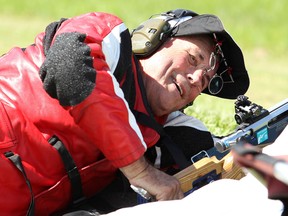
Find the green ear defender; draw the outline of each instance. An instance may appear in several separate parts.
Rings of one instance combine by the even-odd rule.
[[[144,57],[146,57],[153,53],[165,40],[169,35],[171,31],[170,24],[168,23],[168,19],[162,16],[163,17],[160,17],[152,18],[144,22],[136,29],[132,32],[132,46],[133,52],[137,55]]]
[[[131,35],[132,45],[133,52],[137,55],[141,57],[146,57],[150,55],[165,42],[167,38],[171,36],[172,32],[175,27],[175,25],[179,20],[180,18],[185,17],[193,17],[199,15],[193,11],[181,9],[175,9],[177,10],[172,10],[153,16],[149,19],[141,24],[138,28],[133,31]],[[170,26],[170,20],[174,20],[175,18],[176,22],[174,26]]]

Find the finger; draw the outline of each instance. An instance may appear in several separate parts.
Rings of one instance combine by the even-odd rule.
[[[178,195],[178,199],[183,199],[184,197],[184,193],[182,191],[181,189]]]

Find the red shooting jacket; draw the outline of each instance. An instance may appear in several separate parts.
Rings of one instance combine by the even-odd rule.
[[[153,146],[159,140],[159,134],[152,129],[138,123],[134,113],[141,113],[149,117],[149,113],[144,103],[146,94],[141,90],[141,77],[131,50],[130,34],[125,26],[119,18],[105,13],[90,13],[53,23],[47,27],[45,31],[37,36],[34,44],[24,49],[14,48],[0,58],[0,162],[0,209],[2,215],[26,215],[31,200],[31,196],[23,175],[5,155],[9,151],[20,156],[27,178],[30,182],[35,202],[35,215],[47,215],[64,208],[71,202],[71,184],[58,151],[49,144],[49,139],[55,135],[62,141],[77,166],[81,179],[84,196],[89,197],[105,187],[113,180],[116,170],[133,162],[143,155],[147,147]]]

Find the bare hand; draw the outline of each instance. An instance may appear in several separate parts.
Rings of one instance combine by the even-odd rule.
[[[173,176],[171,176],[159,170],[148,164],[144,157],[142,157],[137,161],[132,164],[127,166],[120,169],[128,179],[130,183],[135,186],[140,187],[148,191],[151,195],[155,196],[156,200],[169,200],[180,199],[184,197],[183,193],[181,189],[179,181]]]

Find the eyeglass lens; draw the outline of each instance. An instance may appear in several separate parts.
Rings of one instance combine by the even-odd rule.
[[[214,52],[212,52],[210,56],[209,62],[210,70],[214,70],[216,66],[217,62],[217,58]]]
[[[214,95],[219,93],[222,90],[223,86],[223,78],[222,80],[221,76],[217,75],[214,75],[210,81],[208,85],[208,89],[210,93]]]

